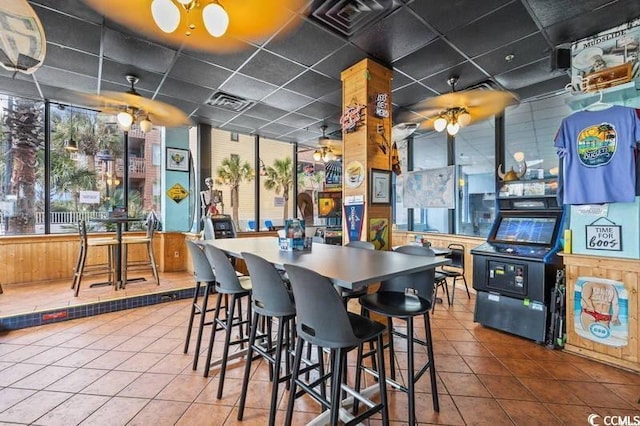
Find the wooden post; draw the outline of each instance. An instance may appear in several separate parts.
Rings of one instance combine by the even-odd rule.
[[[391,201],[387,204],[372,204],[371,193],[371,168],[391,172],[391,153],[392,149],[391,132],[392,121],[391,112],[391,90],[392,70],[368,59],[364,59],[341,73],[341,78],[343,85],[343,122],[347,111],[359,112],[361,117],[353,129],[347,130],[343,127],[343,200],[356,196],[363,197],[365,207],[362,222],[362,233],[361,240],[373,241],[377,249],[390,250],[391,244]],[[386,226],[384,246],[371,232],[372,223],[379,227]],[[345,243],[349,241],[348,222],[343,210],[343,234]],[[356,170],[361,166],[361,170]]]

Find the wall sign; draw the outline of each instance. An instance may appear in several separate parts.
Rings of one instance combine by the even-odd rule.
[[[621,232],[621,226],[616,224],[608,219],[604,218],[599,218],[591,224],[585,226],[586,232],[586,250],[597,250],[622,251]],[[602,224],[595,224],[602,219],[603,219],[610,223]]]
[[[378,93],[374,99],[374,109],[373,113],[375,117],[382,118],[389,118],[389,95],[386,93]]]

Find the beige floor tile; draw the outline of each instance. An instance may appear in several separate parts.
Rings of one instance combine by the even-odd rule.
[[[31,423],[72,396],[70,393],[43,391],[39,391],[11,407],[0,413],[0,421],[20,423]]]
[[[513,424],[509,417],[496,400],[489,398],[484,398],[461,396],[452,396],[453,401],[460,412],[464,420],[467,425],[511,425]]]
[[[200,376],[186,375],[178,375],[156,396],[156,399],[187,402],[194,402],[198,396],[207,386],[211,379]]]
[[[73,372],[76,368],[55,366],[45,366],[45,367],[17,382],[12,384],[11,387],[40,390],[46,388],[46,387]]]
[[[13,406],[23,400],[27,398],[36,393],[36,391],[28,389],[6,388],[0,389],[0,412],[2,412],[8,408]]]
[[[81,393],[86,394],[105,395],[112,396],[117,394],[137,378],[140,376],[140,373],[134,372],[114,371],[110,371],[83,389],[82,389]]]
[[[135,354],[115,367],[113,367],[117,370],[122,371],[129,371],[144,372],[148,370],[167,355],[156,353],[146,353],[140,352]]]
[[[47,390],[69,392],[79,392],[86,387],[108,373],[108,370],[81,368],[74,371],[57,381],[47,387]]]
[[[535,402],[531,401],[503,400],[498,400],[499,403],[507,414],[516,425],[548,426],[549,425],[557,424],[559,419],[543,406]]]
[[[18,381],[43,368],[43,365],[33,364],[28,364],[18,363],[3,370],[0,376],[0,386],[9,386]]]
[[[223,425],[229,416],[234,407],[229,406],[215,405],[197,403],[193,403],[189,407],[176,424],[176,426],[189,426],[198,425],[219,426]]]
[[[35,424],[49,426],[59,426],[76,425],[80,423],[88,417],[100,407],[107,402],[110,398],[106,396],[76,394],[71,397],[38,419]]]
[[[146,426],[150,425],[159,426],[172,426],[178,421],[188,408],[190,404],[189,403],[173,401],[150,401],[126,426]]]
[[[84,426],[116,426],[125,425],[137,415],[150,400],[137,398],[114,397],[108,401],[81,423]]]
[[[144,373],[121,391],[118,396],[145,398],[152,399],[177,376],[168,374]]]

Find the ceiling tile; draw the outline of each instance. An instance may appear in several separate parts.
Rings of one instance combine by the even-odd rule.
[[[82,2],[78,2],[77,0],[28,0],[34,8],[38,5],[46,6],[48,8],[63,12],[83,20],[85,20],[100,25],[103,21],[103,16],[86,5]]]
[[[295,113],[291,113],[277,120],[277,123],[287,125],[293,127],[300,128],[304,128],[308,127],[314,123],[318,122],[318,119],[312,118],[302,115]]]
[[[339,90],[334,92],[323,96],[318,100],[338,106],[342,109],[342,90]]]
[[[474,65],[468,61],[450,68],[420,81],[423,84],[429,87],[439,93],[446,93],[451,91],[451,88],[448,82],[449,77],[457,76],[456,89],[461,90],[470,87],[488,79],[488,77]]]
[[[213,107],[206,105],[201,105],[193,115],[205,117],[216,121],[225,122],[230,120],[234,118],[238,113]]]
[[[377,23],[351,38],[353,43],[370,54],[388,64],[412,52],[432,40],[437,36],[412,14],[404,8],[399,8],[398,10]]]
[[[574,18],[578,15],[599,8],[605,4],[611,3],[611,0],[583,0],[579,1],[565,0],[529,0],[528,3],[535,16],[543,27],[548,27],[556,23]]]
[[[79,74],[70,73],[70,72],[44,66],[42,66],[35,73],[38,83],[42,83],[53,86],[64,87],[72,87],[76,90],[84,92],[97,93],[98,82],[97,78],[87,76]]]
[[[507,71],[535,61],[548,56],[550,51],[550,47],[544,37],[539,33],[535,34],[497,49],[489,53],[473,59],[473,61],[486,71],[493,75],[503,73]],[[508,54],[512,54],[516,57],[509,62],[504,59]]]
[[[331,116],[341,111],[340,107],[330,104],[321,102],[317,101],[319,102],[314,102],[299,109],[295,112],[319,119],[323,119]]]
[[[253,129],[249,127],[246,127],[227,123],[220,126],[218,127],[221,129],[226,130],[232,132],[236,132],[246,134],[251,134]]]
[[[270,121],[277,119],[288,113],[287,111],[270,106],[259,102],[246,111],[245,114],[250,116],[259,118]]]
[[[253,100],[260,100],[277,89],[276,86],[256,80],[250,77],[240,74],[236,74],[221,87],[221,90],[234,95]]]
[[[171,69],[169,75],[177,79],[210,88],[217,89],[232,73],[225,69],[196,59],[192,57],[180,54]]]
[[[314,69],[336,79],[340,79],[342,71],[352,66],[368,56],[364,51],[363,51],[351,45],[346,45],[339,50],[317,64],[312,68]]]
[[[186,49],[181,52],[187,55],[203,61],[233,70],[237,69],[241,65],[252,55],[254,54],[257,48],[246,43],[242,49],[224,54],[222,53],[213,53],[187,49]]]
[[[337,49],[345,43],[341,39],[316,25],[305,20],[300,26],[285,37],[277,40],[273,40],[266,44],[267,49],[307,66],[311,66]]]
[[[398,61],[394,62],[394,67],[399,69],[408,75],[418,80],[453,66],[464,61],[464,57],[453,49],[442,40],[438,39],[408,56],[405,57]]]
[[[149,91],[153,93],[157,90],[158,86],[162,80],[162,75],[144,70],[132,65],[128,65],[105,59],[103,60],[102,75],[102,80],[105,81],[120,84],[126,86],[130,86],[125,77],[130,74],[137,76],[139,79],[135,86],[137,91],[139,89]]]
[[[512,0],[450,0],[446,2],[436,1],[414,1],[408,6],[435,28],[442,33],[446,33],[454,29],[467,24],[473,20],[490,12]]]
[[[292,132],[296,130],[294,127],[287,126],[283,124],[276,123],[272,123],[265,126],[260,129],[261,131],[268,132],[273,134],[280,135],[286,134]]]
[[[47,53],[45,58],[44,65],[74,72],[94,77],[98,77],[99,61],[98,56],[85,53],[75,50],[64,48],[48,43],[47,46]]]
[[[44,29],[47,41],[50,42],[95,54],[99,54],[100,50],[101,27],[48,9],[33,5],[34,10],[40,19]]]
[[[510,4],[468,25],[448,33],[447,38],[462,51],[471,57],[476,56],[538,31],[535,23],[520,1]]]
[[[126,64],[132,64],[141,68],[159,73],[166,73],[169,69],[174,60],[176,53],[174,50],[141,39],[136,37],[111,30],[106,28],[104,38],[104,57]]]
[[[289,134],[287,136],[294,139],[295,141],[300,143],[309,142],[315,143],[317,140],[317,135],[314,133],[302,129],[297,131],[296,131]]]
[[[397,70],[394,70],[393,74],[392,83],[392,89],[396,89],[407,85],[413,82],[415,82],[414,81],[402,73]]]
[[[550,69],[550,60],[546,58],[533,63],[510,71],[506,73],[495,76],[495,79],[506,88],[510,90],[516,89],[531,85],[542,81],[550,79],[565,73],[562,71],[558,71],[552,72]]]
[[[528,86],[519,89],[515,91],[522,100],[537,96],[548,94],[564,90],[565,85],[570,82],[570,78],[566,75],[560,75],[560,76]]]
[[[397,90],[392,93],[392,102],[397,105],[403,105],[401,106],[411,105],[430,96],[436,95],[431,91],[418,83],[414,83],[399,90]]]
[[[244,74],[277,86],[281,86],[305,70],[305,68],[295,63],[263,50],[260,51],[239,69]]]
[[[28,80],[22,80],[4,76],[0,76],[0,89],[2,92],[14,94],[19,96],[23,96],[34,99],[39,99],[40,95],[34,82],[32,78]],[[40,89],[43,89],[42,85]]]
[[[167,77],[160,88],[160,93],[175,98],[185,100],[199,104],[207,100],[214,90],[204,88],[200,86],[188,83],[168,77]]]
[[[263,100],[264,103],[287,111],[293,111],[311,102],[311,98],[295,93],[285,89],[280,89]]]
[[[335,91],[341,89],[341,82],[322,75],[313,71],[309,70],[285,86],[289,90],[303,94],[314,98],[318,98],[324,95]]]
[[[156,100],[167,103],[176,107],[182,111],[186,114],[189,115],[198,109],[200,106],[199,104],[176,98],[162,95],[158,95],[155,99]]]
[[[231,120],[228,124],[234,126],[242,126],[251,129],[251,131],[254,131],[270,122],[268,121],[253,117],[250,117],[243,114]]]

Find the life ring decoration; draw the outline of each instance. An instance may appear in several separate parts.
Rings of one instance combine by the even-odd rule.
[[[355,104],[355,105],[346,106],[345,110],[340,118],[340,124],[343,132],[351,132],[356,131],[358,127],[362,125],[363,119],[362,112],[366,107],[366,105],[359,105]]]

